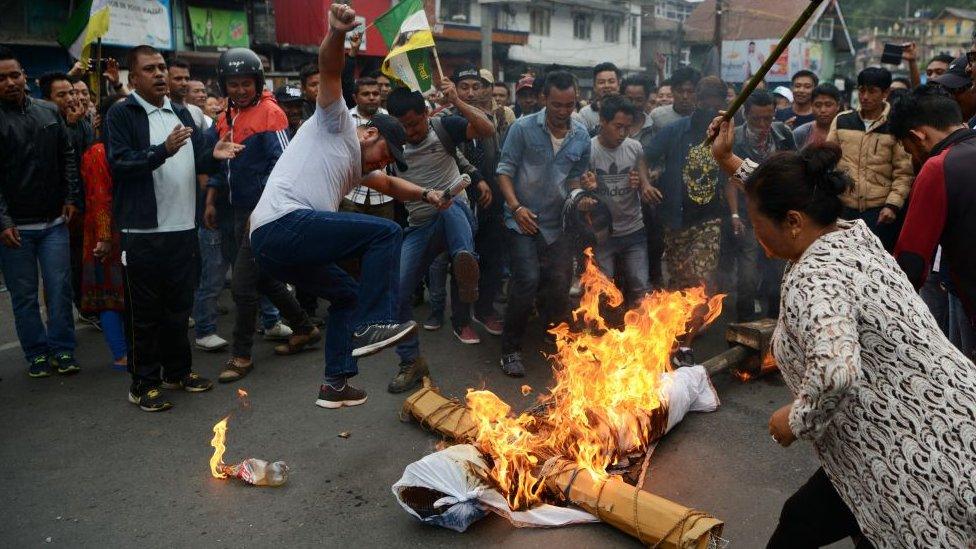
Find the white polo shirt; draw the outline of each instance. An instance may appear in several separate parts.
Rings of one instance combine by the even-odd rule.
[[[196,201],[196,189],[195,158],[192,144],[189,139],[178,151],[152,172],[157,212],[157,227],[150,229],[123,229],[128,233],[159,233],[189,230],[195,228]],[[136,91],[131,94],[147,113],[150,133],[149,140],[150,145],[162,144],[177,125],[183,126],[183,122],[176,114],[168,97],[164,98],[163,107],[157,107],[145,101]]]

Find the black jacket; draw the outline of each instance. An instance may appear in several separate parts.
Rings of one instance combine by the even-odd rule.
[[[113,213],[116,226],[120,229],[151,229],[158,227],[157,208],[152,172],[159,167],[171,156],[167,151],[164,143],[149,145],[150,134],[148,117],[145,110],[131,94],[127,99],[112,106],[105,118],[103,140],[106,144],[107,154],[113,178]],[[220,167],[212,156],[214,143],[208,143],[203,133],[195,129],[191,137],[195,160],[196,174],[214,173]],[[185,107],[173,103],[172,108],[185,127],[197,128],[190,113]]]
[[[55,105],[28,97],[20,107],[0,102],[0,231],[18,225],[52,221],[62,215],[63,207],[68,204],[81,207],[78,167],[69,132]]]

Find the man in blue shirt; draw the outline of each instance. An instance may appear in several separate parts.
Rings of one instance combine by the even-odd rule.
[[[571,189],[579,188],[580,178],[589,165],[590,140],[584,124],[572,119],[577,96],[577,83],[572,75],[561,70],[547,74],[542,94],[546,107],[537,113],[523,117],[511,125],[497,170],[499,188],[505,200],[505,221],[512,273],[503,333],[501,366],[504,373],[517,378],[524,375],[524,367],[520,354],[522,337],[535,300],[537,289],[541,287],[546,293],[540,314],[546,326],[564,319],[568,311],[568,297],[572,266],[572,242],[562,232],[562,211]]]

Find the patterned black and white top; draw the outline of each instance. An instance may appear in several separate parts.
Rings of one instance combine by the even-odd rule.
[[[819,237],[787,271],[783,281],[781,314],[774,338],[774,353],[787,385],[796,397],[789,418],[790,428],[799,439],[811,440],[830,479],[855,516],[864,533],[876,547],[963,548],[976,546],[976,367],[948,341],[902,271],[863,222],[839,222],[840,230]]]

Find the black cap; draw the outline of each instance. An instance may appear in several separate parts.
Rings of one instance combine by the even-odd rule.
[[[400,171],[406,171],[408,167],[404,159],[403,151],[403,147],[406,142],[406,134],[401,124],[394,116],[379,113],[372,115],[365,127],[375,127],[384,138],[387,144],[389,151],[396,161],[397,166]]]
[[[486,81],[482,76],[479,69],[476,65],[469,63],[465,63],[455,68],[452,76],[452,80],[455,84],[466,78],[471,78],[479,80],[486,85],[490,85],[491,83]]]
[[[275,89],[274,94],[275,99],[279,104],[302,101],[303,97],[300,88],[297,86],[285,84]]]
[[[967,56],[964,55],[955,59],[949,66],[948,70],[943,74],[932,79],[935,82],[950,90],[956,90],[967,86],[972,83],[971,77],[966,71],[968,63]]]

